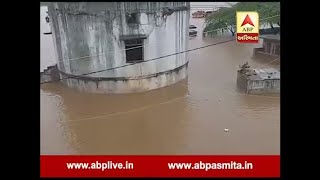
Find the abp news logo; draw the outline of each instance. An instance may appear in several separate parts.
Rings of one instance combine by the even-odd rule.
[[[259,39],[259,16],[257,12],[237,12],[236,16],[237,18],[237,41],[241,43],[258,43]]]

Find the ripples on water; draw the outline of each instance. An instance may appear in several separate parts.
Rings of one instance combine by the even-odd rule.
[[[221,45],[190,52],[189,75],[188,79],[174,85],[145,93],[117,95],[85,94],[65,87],[59,83],[44,84],[41,88],[41,154],[280,154],[280,98],[276,96],[266,96],[248,95],[240,93],[236,90],[236,72],[238,65],[248,61],[254,68],[268,62],[263,60],[255,60],[251,58],[254,45],[231,42]],[[204,38],[200,36],[190,39],[190,49],[224,40],[231,37],[209,38]],[[42,50],[41,62],[43,67],[52,62],[52,49]],[[201,20],[191,19],[191,23],[197,26],[200,34],[202,24]],[[43,40],[41,47],[53,47],[50,41]],[[279,67],[279,63],[268,65],[274,67]],[[230,132],[223,132],[226,127]]]

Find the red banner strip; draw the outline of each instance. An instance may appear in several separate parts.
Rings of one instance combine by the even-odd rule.
[[[40,176],[43,177],[280,177],[280,156],[40,156]]]
[[[241,43],[258,43],[259,41],[259,33],[237,33],[237,41]]]

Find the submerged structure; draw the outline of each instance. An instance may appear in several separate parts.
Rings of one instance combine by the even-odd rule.
[[[280,72],[276,69],[272,68],[264,69],[251,69],[247,62],[245,64],[241,66],[237,73],[237,84],[238,88],[245,91],[246,93],[251,94],[273,93],[280,93]]]
[[[190,2],[71,2],[67,3],[61,2],[57,2],[48,4],[48,9],[57,58],[57,71],[62,82],[68,86],[84,92],[95,93],[124,93],[141,92],[155,89],[173,84],[187,77],[188,53],[174,54],[187,50],[189,31]]]
[[[261,37],[263,40],[263,46],[260,48],[255,48],[254,51],[254,55],[255,57],[270,58],[279,58],[280,56],[280,34],[276,34],[278,35],[262,35]]]

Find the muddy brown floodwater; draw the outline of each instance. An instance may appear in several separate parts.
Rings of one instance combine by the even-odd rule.
[[[239,44],[233,41],[227,43],[190,52],[190,56],[188,79],[174,85],[145,93],[116,95],[86,94],[65,87],[59,83],[50,83],[41,86],[41,154],[101,154],[120,155],[131,154],[135,155],[142,154],[220,154],[224,155],[231,154],[280,154],[280,96],[268,96],[246,95],[238,92],[236,88],[236,73],[238,65],[248,61],[252,67],[258,67],[266,64],[271,60],[259,60],[251,58],[254,45],[250,44]],[[41,34],[41,69],[53,62],[52,37]],[[230,39],[230,36],[215,38],[202,38],[200,33],[199,36],[190,39],[189,46],[193,48]],[[198,32],[202,32],[202,19],[191,19],[191,24],[198,26]],[[266,65],[265,67],[279,67],[279,62]],[[229,128],[229,132],[224,132],[225,128]],[[43,21],[41,26],[46,25]]]

